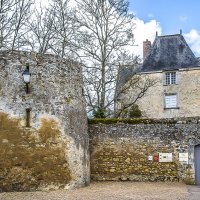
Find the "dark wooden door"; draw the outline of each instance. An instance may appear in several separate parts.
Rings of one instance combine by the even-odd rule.
[[[200,185],[200,145],[196,145],[198,146],[195,146],[195,181],[197,185]]]

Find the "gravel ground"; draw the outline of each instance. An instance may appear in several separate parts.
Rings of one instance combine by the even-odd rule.
[[[190,194],[188,200],[200,200],[200,185],[191,185],[187,186],[187,187]]]
[[[161,182],[152,183],[130,182],[93,182],[90,186],[83,188],[76,189],[72,190],[62,190],[46,192],[22,192],[4,193],[0,193],[0,200],[184,200],[188,199],[189,194],[186,185],[179,183],[173,183],[169,182],[165,183]]]

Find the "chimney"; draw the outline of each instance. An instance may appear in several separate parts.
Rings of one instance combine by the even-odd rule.
[[[151,48],[151,41],[147,41],[149,40],[147,38],[146,41],[143,41],[143,60],[145,60],[145,59],[149,53]]]

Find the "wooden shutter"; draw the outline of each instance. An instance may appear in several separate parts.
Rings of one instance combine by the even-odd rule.
[[[177,106],[177,95],[175,94],[171,95],[166,95],[165,98],[165,107],[168,108],[176,108]]]

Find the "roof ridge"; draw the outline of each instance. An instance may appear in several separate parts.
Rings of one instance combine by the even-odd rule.
[[[158,37],[169,37],[178,36],[182,36],[182,34],[173,34],[169,35],[165,35],[157,36]]]

